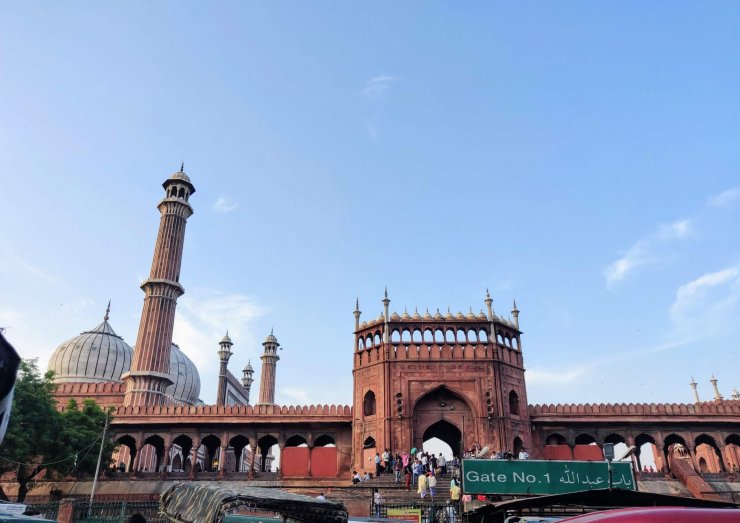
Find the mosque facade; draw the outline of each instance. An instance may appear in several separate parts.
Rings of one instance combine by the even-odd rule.
[[[420,448],[432,437],[446,442],[457,456],[466,449],[526,451],[535,459],[603,459],[601,445],[606,442],[636,445],[635,468],[641,472],[640,452],[650,452],[658,469],[686,474],[717,473],[740,470],[740,395],[734,390],[731,398],[723,399],[714,381],[715,399],[688,404],[528,405],[519,312],[514,302],[509,319],[493,311],[491,296],[486,293],[480,312],[391,312],[387,290],[377,319],[363,320],[358,301],[354,311],[353,405],[282,406],[274,404],[279,342],[272,332],[263,343],[259,389],[254,403],[250,398],[255,371],[250,362],[235,376],[229,368],[233,344],[228,332],[218,344],[219,370],[215,406],[202,403],[198,369],[172,339],[177,300],[185,291],[179,279],[187,221],[193,213],[190,199],[196,188],[182,169],[163,182],[164,196],[157,207],[161,215],[150,275],[141,286],[145,296],[135,347],[128,345],[111,327],[109,306],[100,324],[62,343],[50,358],[60,409],[71,399],[91,398],[115,410],[111,430],[121,449],[116,458],[117,471],[130,477],[243,478],[271,477],[274,444],[280,448],[279,478],[347,479],[352,469],[374,471],[370,458],[378,451]]]

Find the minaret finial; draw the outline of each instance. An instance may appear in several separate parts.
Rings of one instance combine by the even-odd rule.
[[[110,308],[111,304],[111,300],[109,299],[104,318],[105,319],[103,320],[107,322],[109,319]]]
[[[384,294],[384,298],[388,299],[388,293],[387,286],[385,286]]]
[[[486,298],[490,298],[490,293],[488,288],[486,288]]]
[[[357,296],[356,301],[356,309],[354,310],[359,310],[359,299]]]
[[[180,173],[184,172],[184,161],[182,161],[180,171],[178,172],[182,172]]]
[[[275,328],[271,327],[271,333],[269,334],[274,335],[274,329]]]

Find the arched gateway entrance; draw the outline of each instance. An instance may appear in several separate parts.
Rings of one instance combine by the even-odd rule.
[[[423,448],[423,443],[433,438],[437,438],[450,446],[454,455],[460,456],[461,450],[465,445],[466,433],[474,434],[474,418],[471,410],[464,398],[443,385],[423,395],[415,404],[413,412],[414,429],[412,441],[414,446],[419,449]]]

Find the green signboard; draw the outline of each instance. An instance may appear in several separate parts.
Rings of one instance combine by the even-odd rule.
[[[474,459],[463,459],[462,464],[462,489],[465,494],[511,494],[516,495],[529,494],[533,495],[558,494],[588,490],[609,488],[609,471],[607,462],[591,461],[548,461],[526,460]],[[611,487],[617,489],[636,490],[631,462],[612,462],[612,478]]]

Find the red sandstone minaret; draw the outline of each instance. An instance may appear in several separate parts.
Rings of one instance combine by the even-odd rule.
[[[258,404],[274,404],[275,393],[276,363],[280,359],[277,354],[277,350],[280,345],[271,331],[263,343],[264,348],[264,352],[261,357],[262,363],[261,380],[260,384]]]
[[[149,278],[140,286],[145,294],[144,302],[136,344],[130,371],[122,376],[126,384],[124,406],[151,406],[165,403],[164,390],[172,383],[169,377],[170,351],[177,298],[185,292],[179,281],[186,222],[194,212],[187,200],[196,190],[181,166],[180,171],[173,174],[163,183],[165,197],[158,205],[161,219]]]

